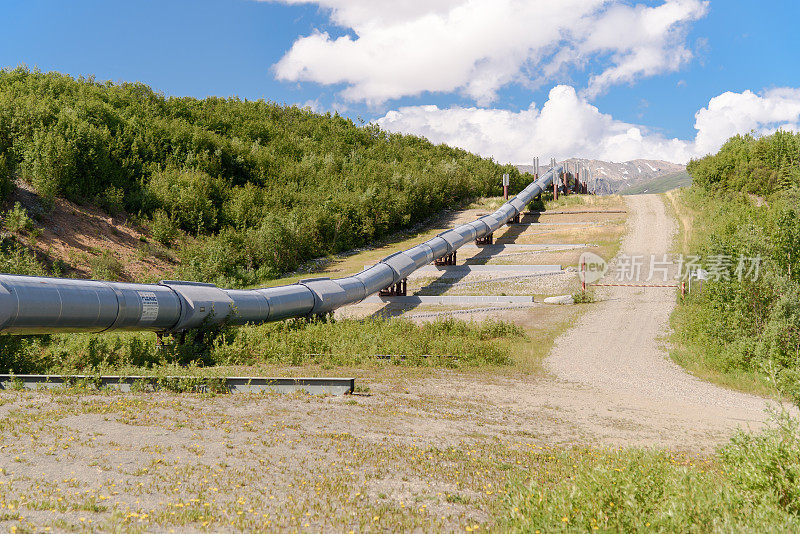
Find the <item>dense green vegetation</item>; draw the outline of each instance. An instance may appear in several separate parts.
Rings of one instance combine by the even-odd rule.
[[[520,532],[796,532],[800,527],[800,435],[796,422],[784,415],[775,417],[774,427],[759,434],[739,432],[711,459],[703,460],[651,450],[627,449],[609,452],[593,450],[555,452],[552,463],[572,464],[571,475],[554,482],[537,479],[513,483],[506,499],[506,518],[502,531]]]
[[[502,166],[469,153],[412,136],[386,133],[373,125],[358,126],[348,118],[260,101],[213,98],[166,98],[141,83],[114,84],[19,68],[0,72],[0,193],[7,194],[15,177],[31,184],[45,201],[57,197],[95,203],[112,212],[124,210],[147,221],[155,238],[180,250],[184,278],[241,287],[278,276],[308,259],[354,248],[425,219],[445,207],[476,197],[499,192],[499,174],[509,172],[516,187],[527,181],[514,166]]]
[[[131,333],[96,335],[0,336],[0,368],[2,372],[27,373],[123,373],[138,374],[152,368],[165,369],[174,364],[190,364],[204,366],[227,366],[268,364],[283,365],[356,366],[367,367],[393,364],[457,368],[481,365],[505,365],[511,362],[508,343],[526,337],[522,329],[510,323],[490,321],[479,324],[450,319],[418,325],[402,319],[365,321],[343,320],[334,323],[300,320],[224,329],[220,331],[206,332],[203,345],[190,337],[185,345],[157,347],[153,334]]]
[[[683,197],[695,215],[692,252],[701,255],[706,268],[728,262],[719,271],[723,276],[707,282],[702,291],[691,294],[679,308],[675,318],[679,338],[689,346],[687,350],[677,352],[677,359],[691,368],[707,368],[728,378],[733,383],[767,383],[800,400],[800,222],[800,135],[779,132],[774,135],[757,139],[750,136],[735,136],[716,154],[690,163],[688,169],[694,179],[694,185]],[[739,263],[739,257],[761,259],[757,273],[751,272],[752,262]]]
[[[643,193],[654,194],[663,193],[677,188],[688,187],[692,182],[691,176],[685,171],[674,173],[654,179],[645,183],[632,186],[619,191],[619,194],[624,195],[645,194]]]

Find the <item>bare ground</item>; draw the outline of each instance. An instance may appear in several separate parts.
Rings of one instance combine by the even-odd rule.
[[[52,262],[58,260],[68,265],[74,275],[85,277],[112,276],[121,281],[153,281],[168,278],[176,270],[177,260],[171,252],[147,236],[147,232],[125,216],[113,216],[93,206],[77,204],[61,198],[55,199],[51,209],[45,210],[39,197],[28,184],[19,181],[9,203],[18,202],[37,219],[39,234],[36,238],[21,236],[40,256]],[[111,256],[119,269],[118,273],[98,273],[93,265],[104,253]]]

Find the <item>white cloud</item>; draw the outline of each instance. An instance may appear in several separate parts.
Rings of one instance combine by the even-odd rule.
[[[677,0],[664,2],[661,6],[652,7],[639,6],[631,7],[618,5],[611,8],[596,20],[588,21],[593,27],[584,29],[587,37],[580,47],[581,53],[589,55],[596,53],[609,52],[613,54],[613,65],[598,75],[592,76],[585,92],[586,96],[595,96],[615,84],[633,82],[637,77],[654,75],[664,72],[675,71],[691,59],[692,53],[684,43],[687,23],[703,17],[707,11],[707,3],[693,0]]]
[[[533,156],[565,158],[580,157],[613,161],[625,161],[639,158],[664,160],[681,163],[718,150],[729,137],[754,130],[760,134],[772,132],[779,128],[800,130],[800,89],[776,89],[757,95],[749,91],[741,93],[725,93],[710,100],[709,105],[696,113],[696,139],[669,139],[642,126],[624,122],[602,113],[571,87],[562,85],[553,88],[541,110],[533,102],[528,109],[516,112],[506,110],[457,107],[441,109],[436,106],[405,107],[389,112],[375,122],[386,130],[421,135],[436,143],[445,143],[461,147],[502,162],[521,163],[529,162]]]
[[[591,76],[585,95],[595,96],[614,84],[631,82],[640,77],[676,70],[692,57],[684,42],[687,25],[705,15],[708,2],[704,0],[665,0],[658,6],[630,5],[620,0],[271,0],[291,4],[315,4],[329,10],[332,22],[351,30],[353,34],[335,38],[324,32],[316,32],[296,40],[292,47],[274,67],[277,79],[346,85],[343,98],[377,104],[388,100],[430,92],[461,92],[482,105],[490,103],[500,88],[512,82],[540,82],[573,66],[597,68],[598,74]]]
[[[748,90],[741,93],[726,92],[711,99],[707,107],[697,112],[695,126],[698,131],[695,144],[695,151],[699,156],[715,152],[731,136],[737,133],[746,133],[753,131],[760,135],[771,133],[779,128],[794,131],[800,130],[800,89],[780,88],[767,91],[760,96]]]

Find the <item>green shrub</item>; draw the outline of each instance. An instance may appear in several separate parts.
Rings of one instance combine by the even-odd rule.
[[[13,173],[7,158],[5,154],[0,153],[0,202],[6,199],[13,189]]]
[[[768,506],[777,506],[796,517],[800,516],[800,427],[797,420],[783,412],[773,414],[774,426],[766,431],[756,434],[739,431],[721,451],[721,460],[726,469],[727,476],[733,485],[748,493],[753,502],[761,502]]]
[[[575,303],[591,303],[595,302],[595,298],[593,293],[589,291],[590,292],[584,291],[578,291],[572,295],[573,299]]]
[[[500,176],[507,171],[516,189],[531,181],[512,166],[503,166],[464,151],[408,135],[390,134],[373,125],[360,126],[339,115],[320,115],[292,106],[281,106],[270,102],[229,99],[166,98],[142,84],[112,84],[20,68],[0,71],[0,152],[22,179],[34,185],[45,204],[52,206],[55,198],[65,197],[81,203],[92,199],[111,212],[124,210],[164,224],[156,210],[163,210],[178,227],[200,238],[200,245],[213,249],[216,257],[208,261],[194,249],[187,252],[192,264],[188,271],[207,281],[222,279],[241,286],[273,277],[310,259],[352,249],[422,221],[443,208],[500,192]],[[166,225],[157,239],[166,244],[174,239],[173,232]],[[252,245],[243,254],[236,251],[251,241],[271,248],[263,251]]]
[[[219,217],[219,209],[222,203],[225,184],[221,180],[215,179],[202,171],[191,169],[179,169],[172,167],[153,174],[148,187],[154,197],[174,221],[182,228],[197,235],[210,232],[218,229]]]
[[[100,255],[90,258],[90,265],[93,279],[112,281],[118,281],[122,277],[124,270],[124,266],[120,260],[110,251],[104,250]]]
[[[113,215],[123,212],[125,210],[124,193],[122,189],[110,185],[103,193],[96,198],[96,203],[107,212]]]
[[[45,276],[51,274],[49,270],[43,265],[32,251],[27,247],[17,241],[13,238],[6,238],[0,241],[0,272],[8,274],[12,274],[38,276]]]
[[[4,226],[7,231],[14,233],[28,232],[33,230],[34,226],[33,222],[28,215],[26,209],[18,202],[16,202],[11,210],[7,211],[4,217]]]
[[[787,190],[774,185],[772,195],[762,202],[728,189],[741,177],[737,174],[751,168],[752,157],[723,152],[696,162],[707,174],[702,185],[695,185],[683,193],[683,200],[696,214],[695,227],[703,229],[695,233],[692,244],[693,252],[704,258],[707,266],[713,256],[729,257],[731,261],[726,278],[706,281],[701,292],[690,293],[679,305],[674,317],[677,338],[687,347],[683,362],[713,370],[734,385],[748,388],[778,390],[789,396],[800,395],[797,375],[800,370],[800,309],[796,304],[800,299],[800,220],[798,216],[800,192],[792,183]],[[785,135],[745,142],[740,139],[732,143],[747,154],[751,144],[764,147],[785,141]],[[747,259],[743,270],[737,271],[739,258],[760,258],[756,277],[751,276]]]
[[[175,223],[165,211],[161,210],[157,210],[154,214],[152,221],[150,224],[150,232],[153,238],[164,246],[171,246],[178,235],[178,229]]]

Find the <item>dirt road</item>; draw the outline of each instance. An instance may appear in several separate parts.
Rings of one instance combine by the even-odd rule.
[[[582,318],[579,324],[559,339],[547,363],[548,369],[556,376],[567,381],[585,384],[606,392],[630,397],[632,402],[646,410],[681,414],[688,422],[710,418],[718,425],[733,421],[759,421],[765,404],[762,399],[720,388],[693,377],[668,359],[664,338],[668,331],[668,319],[675,306],[675,290],[668,288],[605,287],[600,289],[600,303]],[[647,282],[650,258],[660,261],[670,251],[675,231],[675,222],[666,212],[661,197],[654,195],[627,196],[630,211],[629,228],[620,255],[643,258],[640,280],[632,283],[651,284],[675,283],[671,278],[666,283],[659,274]],[[602,282],[611,283],[626,282],[617,278],[618,272],[613,265]]]
[[[665,338],[668,333],[669,317],[675,306],[675,290],[668,288],[605,287],[599,289],[599,303],[571,330],[559,338],[546,364],[547,369],[558,379],[570,384],[580,384],[588,388],[585,396],[590,400],[613,399],[608,412],[631,411],[640,414],[638,423],[652,431],[664,432],[652,442],[666,444],[683,439],[685,444],[708,445],[737,426],[759,426],[764,419],[767,400],[721,388],[691,376],[668,358]],[[660,274],[648,282],[651,255],[657,263],[670,251],[677,225],[666,211],[662,197],[655,195],[626,196],[630,214],[628,231],[619,254],[631,257],[644,257],[640,283],[660,284],[664,282]],[[615,267],[621,262],[619,255],[603,281],[607,283],[616,283],[619,272]]]

